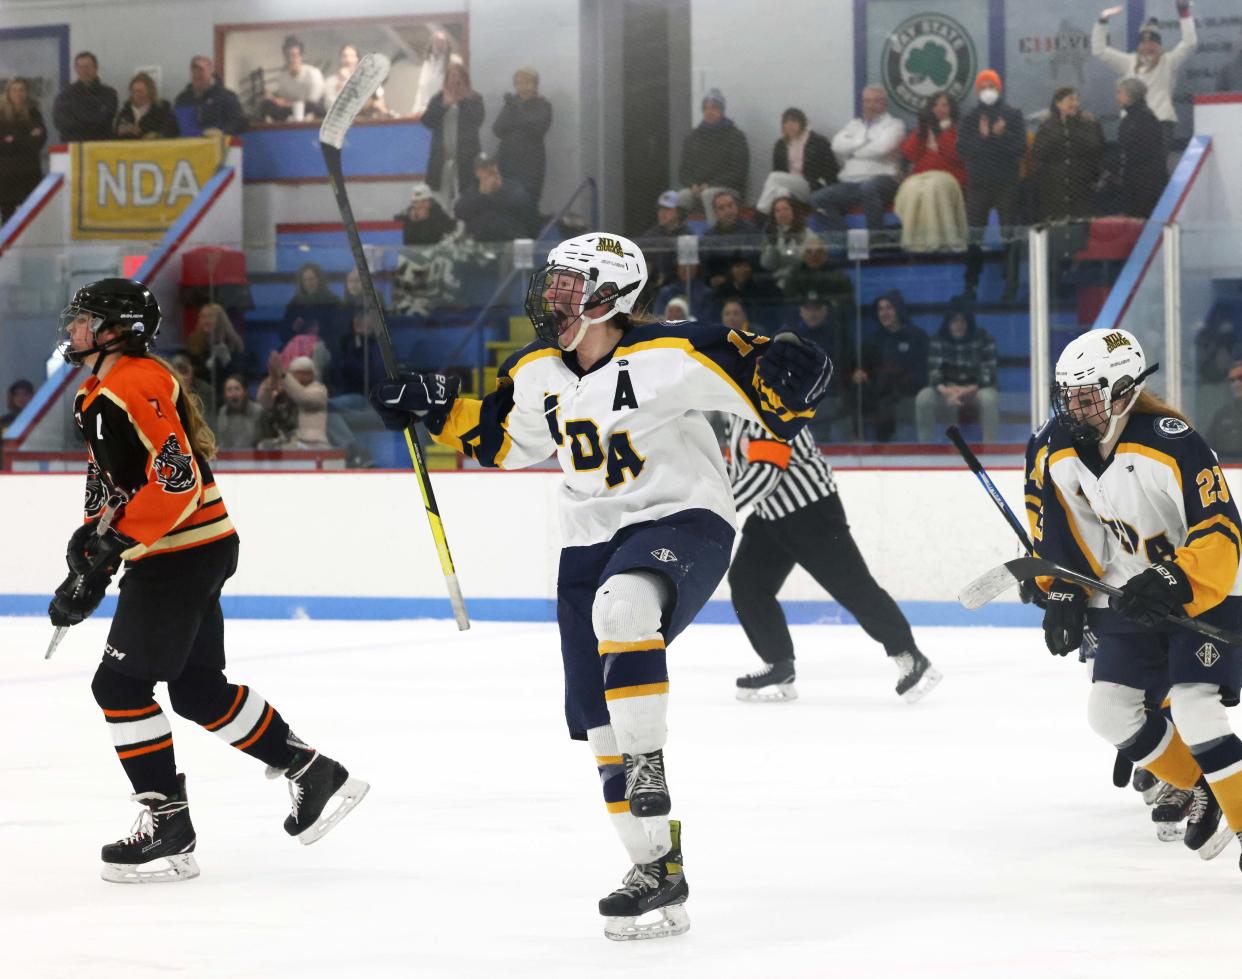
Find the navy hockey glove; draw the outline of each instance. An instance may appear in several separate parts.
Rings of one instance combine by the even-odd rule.
[[[48,609],[49,618],[55,627],[66,627],[78,624],[87,618],[97,609],[103,598],[110,580],[110,574],[97,573],[85,575],[71,573],[56,590]]]
[[[1047,608],[1047,599],[1044,592],[1034,581],[1029,579],[1020,581],[1019,586],[1019,596],[1022,604],[1033,604],[1042,609]]]
[[[1175,562],[1169,561],[1162,564],[1156,564],[1133,577],[1122,586],[1121,595],[1113,597],[1110,601],[1111,607],[1120,614],[1146,627],[1153,627],[1172,614],[1184,614],[1183,606],[1193,600],[1193,590],[1184,573]]]
[[[427,427],[433,432],[440,432],[457,396],[461,382],[458,376],[430,372],[401,372],[396,380],[384,380],[371,389],[370,399],[387,429],[397,431],[405,429],[410,423],[426,419]]]
[[[1086,593],[1077,586],[1058,581],[1054,583],[1047,595],[1043,623],[1046,647],[1054,655],[1064,656],[1082,645],[1087,605]]]
[[[120,566],[122,552],[135,545],[135,541],[109,527],[102,535],[97,533],[98,523],[92,522],[83,525],[75,530],[68,543],[66,555],[69,570],[74,574],[87,574],[101,569],[110,578]]]
[[[785,332],[777,335],[759,360],[756,370],[759,376],[776,394],[784,405],[794,411],[803,411],[814,406],[824,398],[834,368],[826,352],[816,344],[791,332]]]

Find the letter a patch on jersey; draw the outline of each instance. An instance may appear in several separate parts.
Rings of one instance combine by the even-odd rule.
[[[625,408],[638,408],[639,405],[627,370],[621,370],[618,374],[617,385],[612,410],[616,411]]]
[[[193,489],[196,481],[193,469],[191,456],[183,451],[175,434],[170,433],[153,462],[157,481],[169,493],[183,493]]]

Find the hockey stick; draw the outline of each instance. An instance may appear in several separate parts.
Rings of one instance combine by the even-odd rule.
[[[96,526],[95,530],[97,536],[102,536],[110,527],[119,509],[119,504],[109,501]],[[57,626],[45,654],[45,660],[50,660],[67,632],[70,626]],[[73,586],[75,594],[82,586],[86,578],[86,574],[77,574],[74,580]]]
[[[341,161],[341,151],[347,133],[358,114],[387,76],[390,66],[389,59],[380,53],[369,53],[361,59],[326,115],[320,129],[320,147],[360,280],[364,298],[376,318],[378,344],[388,379],[396,379],[397,363],[382,305],[374,285],[345,186]],[[458,628],[465,631],[470,625],[452,558],[416,429],[416,423],[412,421],[404,431],[405,440],[423,499],[432,535],[436,546]]]
[[[1031,554],[1035,550],[1027,533],[975,455],[966,442],[957,426],[950,426],[945,430],[945,434],[957,449],[968,466],[974,474],[1006,521],[1017,536],[1027,554]]]
[[[1037,557],[1025,557],[1011,560],[989,571],[963,588],[959,594],[959,602],[969,610],[978,610],[1008,588],[1024,580],[1037,577],[1055,577],[1115,597],[1122,595],[1121,589]],[[1182,615],[1172,614],[1163,617],[1166,622],[1178,625],[1230,645],[1242,645],[1242,635],[1209,624],[1199,619]]]

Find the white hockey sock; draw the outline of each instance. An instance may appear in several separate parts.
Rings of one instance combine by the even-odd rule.
[[[587,731],[588,741],[596,757],[596,764],[599,771],[606,805],[615,829],[632,863],[648,863],[667,853],[672,846],[668,816],[639,818],[632,815],[625,797],[624,767],[612,726],[604,726]]]

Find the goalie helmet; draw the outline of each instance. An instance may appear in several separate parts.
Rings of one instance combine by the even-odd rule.
[[[67,333],[74,321],[84,314],[91,317],[90,327],[92,346],[83,350],[73,350],[70,339],[63,340],[58,348],[63,358],[71,364],[80,364],[91,354],[117,351],[133,355],[144,353],[155,341],[161,322],[161,312],[155,297],[143,283],[126,278],[106,278],[81,287],[60,315],[60,333]],[[97,333],[107,327],[118,327],[118,335],[100,344]]]
[[[616,235],[590,233],[565,240],[550,251],[546,265],[531,276],[525,302],[525,309],[540,339],[557,344],[563,351],[572,351],[579,345],[591,324],[605,322],[617,313],[631,314],[648,279],[646,262],[641,250],[633,241]]]
[[[1057,359],[1052,396],[1054,414],[1059,424],[1066,429],[1077,444],[1091,444],[1109,440],[1133,407],[1149,376],[1158,368],[1158,364],[1148,366],[1141,345],[1130,332],[1119,330],[1092,330],[1074,339]]]

